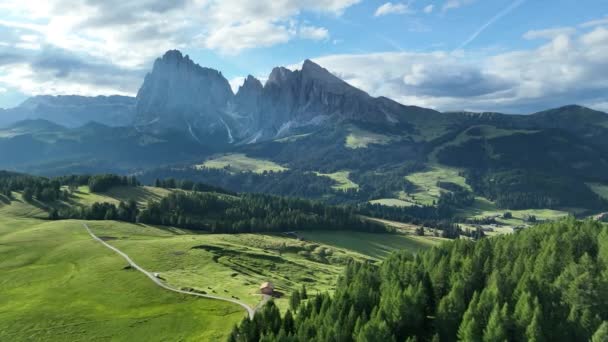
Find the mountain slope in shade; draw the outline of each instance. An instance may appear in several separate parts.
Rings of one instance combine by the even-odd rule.
[[[404,106],[386,98],[375,98],[352,86],[310,60],[305,61],[301,69],[293,71],[283,67],[274,68],[264,85],[252,76],[247,78],[236,94],[232,93],[228,82],[220,72],[199,66],[178,51],[172,50],[157,60],[151,73],[147,75],[137,97],[137,108],[136,125],[141,131],[156,132],[174,130],[186,133],[199,142],[218,144],[240,144],[271,140],[292,134],[315,131],[347,121],[356,123],[377,125],[408,131],[413,130],[410,120],[418,120],[420,116],[430,116],[426,119],[444,115],[433,110]]]
[[[170,130],[184,132],[190,135],[192,139],[197,140],[220,137],[225,142],[228,136],[228,132],[222,121],[223,112],[234,96],[228,82],[221,73],[212,69],[201,67],[193,62],[188,56],[183,56],[180,51],[173,50],[167,52],[163,57],[156,60],[153,69],[145,78],[144,82],[137,95],[136,117],[135,124],[139,129],[157,133]]]
[[[15,108],[7,109],[0,111],[0,128],[23,120],[44,119],[66,127],[78,127],[92,121],[111,126],[128,126],[132,124],[135,112],[135,99],[131,97],[119,96],[105,96],[89,97],[72,95],[66,96],[50,96],[45,95],[31,97]]]

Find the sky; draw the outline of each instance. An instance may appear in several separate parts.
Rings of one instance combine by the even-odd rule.
[[[375,96],[385,96],[407,105],[415,105],[445,111],[496,111],[512,113],[528,113],[575,103],[608,112],[608,0],[408,0],[398,1],[358,0],[137,0],[0,0],[0,109],[16,106],[29,96],[44,94],[57,95],[76,94],[89,96],[118,94],[134,96],[155,59],[170,49],[179,49],[200,65],[221,70],[235,90],[249,73],[263,80],[276,65],[298,68],[305,59],[311,59],[345,80]]]

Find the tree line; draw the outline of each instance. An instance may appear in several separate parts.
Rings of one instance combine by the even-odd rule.
[[[140,222],[152,224],[167,225],[193,229],[198,229],[216,233],[232,233],[304,230],[346,230],[353,231],[386,232],[387,228],[383,225],[369,222],[361,219],[356,211],[350,207],[328,206],[314,201],[255,194],[244,194],[238,197],[206,193],[191,192],[193,193],[173,193],[157,202],[150,202],[139,216]]]
[[[149,201],[145,208],[140,210],[134,201],[122,202],[117,206],[110,203],[95,203],[89,207],[70,207],[52,210],[49,219],[121,220],[127,222],[172,226],[215,233],[275,232],[301,230],[337,230],[379,232],[389,232],[388,227],[361,219],[353,208],[330,206],[308,200],[285,198],[267,195],[244,194],[238,197],[214,193],[184,192],[175,192],[157,201]]]
[[[4,171],[0,171],[0,193],[6,197],[9,201],[13,199],[13,192],[21,192],[24,200],[30,202],[37,200],[43,202],[50,202],[67,199],[70,194],[66,191],[61,189],[62,183],[58,180],[15,173]]]
[[[608,228],[597,222],[569,220],[546,224],[512,235],[477,241],[458,240],[444,244],[414,256],[406,252],[394,253],[379,266],[372,264],[350,263],[339,280],[334,295],[322,294],[308,300],[282,317],[274,305],[267,306],[252,320],[247,318],[233,330],[228,341],[457,341],[606,341],[608,337]]]

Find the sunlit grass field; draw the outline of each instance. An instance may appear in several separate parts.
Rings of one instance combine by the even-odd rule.
[[[119,256],[92,239],[83,228],[83,221],[48,221],[46,207],[24,203],[17,192],[13,201],[0,201],[0,341],[50,340],[88,341],[98,339],[123,340],[224,340],[231,329],[246,314],[242,308],[234,304],[171,293],[155,285],[141,273],[125,268],[126,262]],[[415,252],[430,246],[427,242],[400,235],[337,232],[297,233],[303,240],[284,235],[250,234],[205,234],[168,227],[159,227],[111,221],[94,221],[87,223],[96,234],[131,256],[133,260],[151,272],[157,272],[169,285],[240,300],[253,307],[260,302],[259,285],[267,280],[273,282],[281,297],[276,299],[278,306],[285,311],[291,292],[305,285],[310,293],[333,292],[338,277],[349,260],[380,260],[396,249],[405,249]],[[133,198],[142,203],[152,198],[165,195],[166,190],[142,187],[128,194],[127,188],[116,188],[104,194],[92,194],[84,187],[79,189],[73,202],[83,206],[98,201],[115,202]]]
[[[126,265],[124,260],[91,238],[78,221],[43,221],[36,219],[11,216],[23,213],[25,205],[5,206],[0,209],[0,341],[38,341],[147,340],[224,340],[234,324],[244,317],[245,313],[239,306],[229,303],[180,295],[161,289],[139,272],[123,269]]]
[[[256,173],[271,172],[279,172],[286,171],[287,168],[268,160],[252,158],[240,153],[236,153],[234,154],[227,154],[210,159],[199,165],[196,167],[215,169],[225,169],[231,172],[252,172]]]

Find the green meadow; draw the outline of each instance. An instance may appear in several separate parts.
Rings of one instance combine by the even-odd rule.
[[[19,215],[37,212],[23,203],[0,207],[0,341],[58,340],[71,341],[111,340],[224,340],[232,326],[244,317],[245,313],[239,306],[224,302],[181,295],[164,290],[154,284],[142,274],[125,268],[126,264],[124,260],[91,238],[78,221],[44,221]]]
[[[246,315],[245,311],[236,304],[173,293],[157,286],[142,274],[129,268],[122,258],[91,238],[83,227],[84,220],[48,221],[45,206],[25,203],[16,192],[11,203],[3,197],[0,206],[0,341],[54,340],[86,341],[99,340],[225,340],[232,327]],[[416,252],[432,245],[409,236],[345,232],[317,232],[293,235],[243,234],[205,234],[169,227],[160,227],[112,221],[88,221],[88,225],[98,236],[127,254],[138,264],[151,272],[156,272],[171,286],[229,298],[236,298],[255,308],[260,301],[259,287],[262,282],[272,281],[279,295],[275,300],[280,309],[286,310],[291,292],[305,285],[310,293],[333,292],[337,279],[349,260],[380,260],[396,249],[405,249]],[[169,190],[145,187],[135,189],[115,188],[104,194],[91,194],[85,186],[75,192],[71,205],[86,205],[98,201],[115,203],[121,200],[133,199],[142,204],[168,194]]]
[[[225,169],[231,172],[237,173],[240,172],[251,172],[260,174],[266,172],[281,172],[289,169],[269,160],[259,159],[252,158],[240,153],[235,153],[233,154],[228,154],[209,159],[202,164],[196,166],[200,168],[221,169]]]

